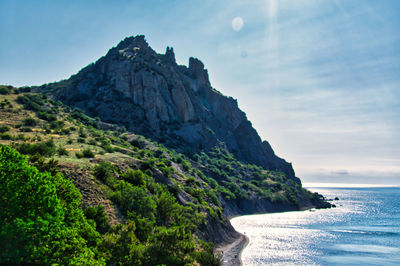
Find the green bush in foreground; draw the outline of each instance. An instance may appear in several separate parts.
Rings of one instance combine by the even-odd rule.
[[[96,260],[94,250],[89,247],[97,244],[100,240],[99,235],[87,221],[82,211],[79,207],[80,201],[80,193],[73,185],[60,174],[53,176],[49,173],[41,173],[35,167],[28,165],[26,159],[10,147],[0,145],[0,152],[0,208],[0,264],[87,264],[92,265],[102,264],[102,260]]]

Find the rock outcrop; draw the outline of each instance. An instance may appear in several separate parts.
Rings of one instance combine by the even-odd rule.
[[[195,58],[190,58],[188,67],[176,64],[174,50],[168,47],[165,54],[157,54],[148,44],[143,36],[127,37],[96,62],[84,68],[75,75],[66,80],[56,83],[44,85],[43,88],[53,91],[56,97],[70,105],[81,108],[91,115],[100,117],[104,121],[116,123],[124,126],[129,130],[157,140],[167,146],[189,153],[195,153],[203,150],[207,151],[216,145],[225,144],[227,149],[243,161],[259,165],[267,169],[283,171],[287,176],[300,182],[295,176],[291,164],[276,156],[268,142],[262,140],[246,117],[245,113],[240,110],[235,99],[223,95],[211,86],[206,69],[201,61]]]

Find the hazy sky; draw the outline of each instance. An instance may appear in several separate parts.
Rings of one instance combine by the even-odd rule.
[[[167,45],[174,47],[178,63],[186,65],[190,56],[200,58],[208,69],[212,85],[225,94],[238,99],[240,108],[245,111],[262,138],[268,140],[278,155],[293,163],[297,175],[305,181],[372,183],[400,183],[400,0],[246,0],[136,1],[130,0],[98,1],[73,0],[63,1],[36,1],[0,0],[0,84],[23,85],[37,85],[66,78],[104,54],[126,36],[144,34],[150,45],[158,52],[164,52]]]

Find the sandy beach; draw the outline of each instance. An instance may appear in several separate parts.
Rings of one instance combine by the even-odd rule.
[[[242,251],[247,245],[249,241],[247,237],[245,235],[241,235],[239,238],[232,243],[220,247],[215,251],[222,253],[223,265],[230,266],[238,266],[242,265],[241,259],[241,255]]]

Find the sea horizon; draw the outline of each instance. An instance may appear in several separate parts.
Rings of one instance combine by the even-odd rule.
[[[398,184],[381,184],[361,183],[344,183],[324,182],[303,182],[302,184],[304,188],[382,188],[389,187],[387,188],[394,187],[400,187],[400,185]]]

